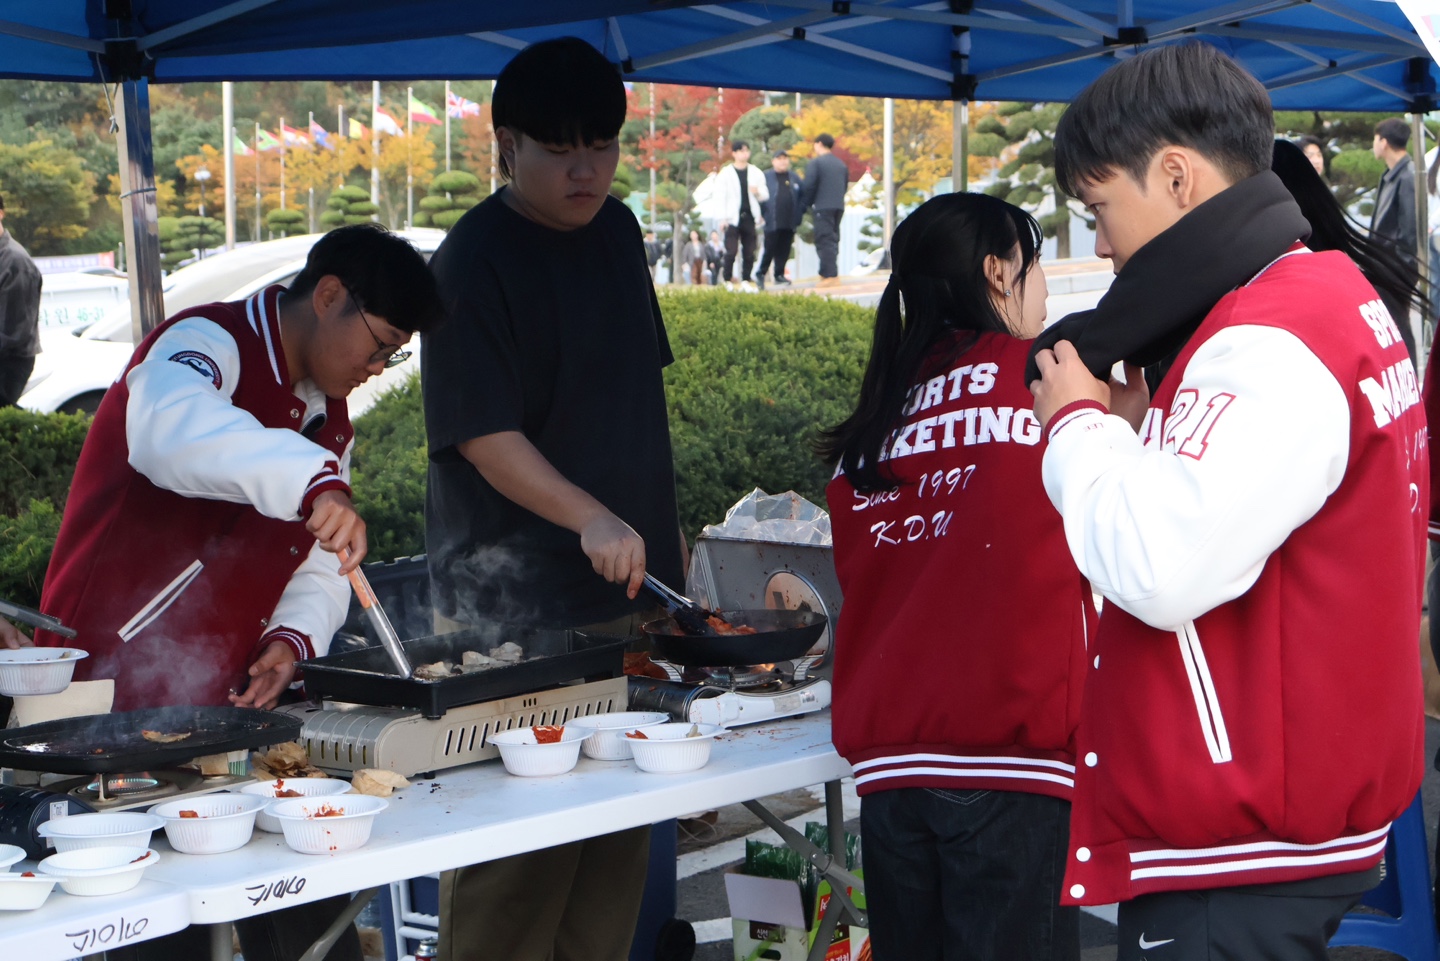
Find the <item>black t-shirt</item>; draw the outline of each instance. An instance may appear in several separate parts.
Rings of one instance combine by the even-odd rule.
[[[513,211],[498,193],[472,209],[457,223],[430,262],[449,316],[437,330],[422,337],[422,383],[429,444],[426,539],[436,606],[441,613],[468,622],[480,617],[541,626],[578,626],[616,618],[648,601],[643,593],[635,603],[593,571],[576,534],[544,520],[499,494],[456,449],[468,439],[519,430],[561,474],[596,498],[638,532],[646,544],[647,569],[674,587],[682,586],[676,496],[662,370],[673,359],[652,284],[639,225],[627,207],[610,197],[590,225],[565,233],[541,226]]]
[[[754,216],[751,208],[748,187],[748,179],[749,167],[742,169],[736,166],[735,171],[738,179],[740,191],[740,206],[737,224],[742,225],[754,222]]]

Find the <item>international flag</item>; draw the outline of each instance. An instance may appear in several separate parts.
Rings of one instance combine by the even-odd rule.
[[[241,156],[251,156],[254,152],[249,145],[239,138],[237,134],[232,134],[233,142],[232,147],[234,155]]]
[[[348,121],[348,136],[353,139],[366,139],[369,135],[369,130],[361,123],[357,119],[350,118]]]
[[[394,117],[382,108],[378,108],[373,119],[373,123],[376,129],[382,133],[395,134],[402,134],[403,130]]]
[[[318,122],[311,120],[309,124],[309,130],[311,138],[313,142],[328,149],[334,149],[335,146],[330,139],[330,135]]]
[[[451,92],[447,94],[447,111],[450,117],[461,118],[467,116],[480,116],[480,106],[478,102],[471,101]]]
[[[412,94],[409,99],[409,114],[410,120],[416,123],[436,125],[442,124],[440,117],[436,114],[435,109],[416,98]]]
[[[280,149],[281,145],[280,141],[267,131],[262,129],[257,131],[256,138],[256,149],[262,152],[272,150]]]
[[[307,135],[301,130],[282,124],[281,131],[284,141],[287,146],[308,146],[310,141]]]

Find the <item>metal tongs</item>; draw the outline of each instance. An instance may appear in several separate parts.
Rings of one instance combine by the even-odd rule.
[[[371,624],[400,676],[406,679],[412,678],[413,669],[396,632],[381,606],[370,584],[361,569],[357,567],[349,573],[349,579],[357,597]],[[348,552],[342,549],[339,554],[342,563],[348,559]]]
[[[664,608],[686,634],[695,635],[712,635],[716,633],[707,620],[714,613],[675,591],[647,572],[644,576],[645,586],[660,599]]]
[[[75,639],[79,633],[74,629],[67,627],[58,619],[31,609],[5,601],[0,600],[0,614],[33,627],[40,628],[68,639]]]

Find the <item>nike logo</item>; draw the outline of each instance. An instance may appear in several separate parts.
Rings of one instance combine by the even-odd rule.
[[[1139,946],[1141,950],[1147,950],[1168,944],[1173,943],[1175,939],[1168,939],[1152,941],[1148,941],[1143,932],[1139,938]]]

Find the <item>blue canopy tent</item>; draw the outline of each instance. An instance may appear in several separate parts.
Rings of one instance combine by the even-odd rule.
[[[968,102],[975,99],[1065,101],[1118,58],[1151,44],[1201,37],[1235,56],[1266,85],[1277,108],[1425,112],[1435,108],[1435,72],[1424,45],[1398,6],[1383,0],[953,0],[946,2],[813,0],[691,4],[680,0],[529,0],[523,4],[451,0],[148,0],[0,0],[0,77],[121,83],[122,164],[134,313],[146,331],[161,319],[153,179],[148,142],[148,83],[280,79],[486,78],[495,76],[515,51],[536,40],[567,34],[584,37],[618,64],[630,80]]]

